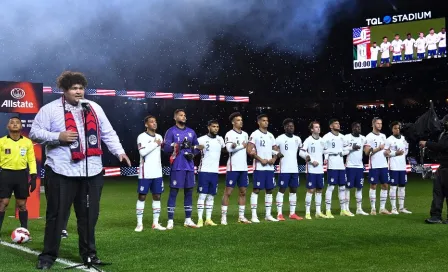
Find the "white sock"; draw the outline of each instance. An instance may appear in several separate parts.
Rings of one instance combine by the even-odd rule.
[[[238,211],[239,215],[239,218],[244,218],[245,210],[245,205],[239,205],[239,213]]]
[[[297,196],[297,194],[295,193],[290,193],[289,195],[290,211],[290,215],[291,215],[295,214],[296,210]]]
[[[387,200],[388,192],[387,190],[381,189],[380,196],[380,210],[385,209],[385,205]]]
[[[315,197],[316,213],[319,214],[321,213],[322,193],[321,192],[317,192],[315,193]]]
[[[271,216],[271,212],[273,196],[272,194],[266,194],[265,197],[265,205],[266,213],[266,217],[270,217]]]
[[[350,196],[350,189],[346,188],[345,193],[345,210],[349,211],[350,209],[349,210]]]
[[[399,209],[404,209],[405,192],[405,187],[398,187],[398,197]]]
[[[198,218],[199,220],[203,219],[203,215],[205,200],[207,195],[205,194],[199,194],[198,200],[197,203]]]
[[[328,185],[327,188],[325,196],[326,208],[327,211],[331,211],[332,194],[333,190],[334,190],[334,186],[332,185]]]
[[[392,210],[396,210],[396,208],[397,186],[390,186],[389,194]]]
[[[376,210],[376,189],[370,189],[369,192],[369,196],[371,205],[371,209],[374,210]]]
[[[221,208],[221,215],[222,219],[226,219],[227,212],[228,208],[228,206],[226,206],[222,205]]]
[[[256,218],[258,217],[257,214],[257,206],[258,198],[258,194],[257,194],[253,192],[252,192],[250,200],[251,204],[252,218]]]
[[[137,200],[136,208],[137,222],[138,225],[142,225],[143,216],[145,205],[145,201],[143,201]]]
[[[305,200],[306,214],[309,214],[310,213],[310,209],[312,198],[312,193],[307,192],[306,195]],[[316,201],[317,203],[317,200]]]
[[[345,193],[346,189],[345,186],[339,186],[338,190],[338,194],[340,205],[341,210],[345,210]],[[330,210],[331,208],[331,203],[330,205]]]
[[[211,218],[214,202],[214,196],[212,195],[207,195],[205,206],[206,206],[206,220],[211,220]]]
[[[362,189],[356,189],[356,193],[355,194],[357,206],[357,210],[362,210]]]
[[[283,200],[284,194],[280,192],[278,192],[276,197],[276,201],[277,211],[278,215],[281,215],[282,214]]]
[[[161,203],[162,202],[153,200],[152,204],[153,214],[153,223],[154,225],[158,225],[159,218],[161,209]]]

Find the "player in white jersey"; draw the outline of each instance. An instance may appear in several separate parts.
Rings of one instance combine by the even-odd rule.
[[[251,203],[252,217],[251,222],[256,223],[260,222],[257,215],[258,197],[260,190],[266,190],[265,199],[265,207],[266,211],[264,220],[276,222],[279,221],[271,215],[272,202],[273,198],[272,192],[275,187],[274,164],[277,159],[278,149],[276,145],[274,136],[269,132],[267,130],[269,124],[267,115],[262,114],[257,117],[257,122],[259,126],[259,129],[253,132],[249,138],[249,142],[247,146],[247,152],[253,159],[254,170],[253,177],[253,191],[251,195]]]
[[[384,38],[383,36],[383,41],[381,45],[380,46],[381,58],[381,62],[380,67],[385,67],[383,66],[389,67],[390,65],[390,56],[391,44],[392,43],[388,42],[388,38],[385,36]]]
[[[344,136],[344,140],[348,146],[349,153],[346,159],[346,166],[347,182],[345,196],[347,205],[346,210],[349,211],[350,195],[350,191],[352,188],[356,188],[356,192],[355,194],[357,206],[356,214],[363,215],[368,215],[368,213],[365,213],[362,208],[362,192],[364,181],[363,148],[366,142],[365,136],[361,135],[361,126],[359,122],[354,122],[351,127],[352,127],[352,133]]]
[[[145,205],[146,196],[150,189],[153,199],[152,205],[153,213],[153,221],[152,228],[158,230],[166,230],[166,228],[161,226],[158,221],[160,215],[161,205],[161,195],[164,191],[161,160],[161,145],[163,141],[163,137],[156,133],[157,123],[155,116],[147,116],[144,120],[146,131],[138,136],[137,141],[138,149],[140,156],[140,161],[138,179],[138,198],[136,206],[137,223],[136,232],[141,232],[143,229],[143,216]]]
[[[386,144],[386,136],[381,133],[382,125],[382,119],[378,118],[374,118],[372,122],[373,131],[367,135],[364,150],[365,154],[369,156],[369,175],[370,189],[369,193],[371,205],[371,215],[376,215],[376,188],[379,181],[381,183],[380,204],[380,214],[391,214],[385,207],[388,191],[388,185],[390,181],[387,159],[390,153]]]
[[[407,183],[406,161],[406,157],[408,153],[408,149],[409,145],[404,136],[400,132],[401,128],[401,124],[395,121],[391,123],[391,129],[393,134],[387,139],[386,146],[388,146],[390,151],[389,163],[389,167],[390,177],[391,184],[389,192],[392,209],[391,214],[399,214],[396,207],[397,187],[398,185],[398,192],[399,212],[408,214],[412,213],[404,207],[405,191],[405,187]]]
[[[418,37],[414,45],[417,50],[417,58],[419,59],[423,59],[425,58],[426,48],[427,46],[423,31],[419,33],[419,39]]]
[[[372,46],[370,47],[371,59],[371,66],[372,68],[376,68],[377,66],[378,56],[379,50],[380,52],[380,47],[378,47],[376,42],[373,42]]]
[[[239,186],[239,192],[238,203],[239,207],[238,211],[239,217],[238,222],[247,224],[251,222],[245,218],[246,193],[248,184],[249,184],[248,173],[246,149],[248,141],[248,134],[242,130],[243,124],[242,116],[238,111],[229,115],[229,121],[233,124],[233,129],[226,133],[225,140],[226,149],[229,154],[229,157],[227,162],[226,185],[222,200],[221,215],[221,225],[227,225],[227,213],[229,202],[229,198],[236,184]]]
[[[426,41],[428,52],[428,57],[426,58],[430,59],[432,57],[436,58],[438,57],[437,52],[437,44],[439,41],[439,35],[435,33],[433,27],[432,29],[431,27],[430,32],[426,37]]]
[[[411,33],[409,33],[408,32],[407,37],[403,42],[403,44],[405,51],[405,55],[404,59],[407,60],[412,60],[413,58],[414,53],[414,49],[415,39],[413,39]]]
[[[447,56],[446,39],[446,29],[442,27],[441,32],[438,33],[439,37],[438,54],[439,57],[445,57]]]
[[[401,61],[402,59],[402,51],[404,48],[403,42],[400,38],[399,34],[397,34],[396,33],[395,38],[392,42],[391,45],[393,49],[393,57],[392,61],[395,62]]]
[[[306,161],[307,183],[307,191],[305,199],[306,214],[305,219],[311,220],[310,208],[313,195],[315,192],[316,218],[327,218],[327,216],[321,212],[322,192],[324,185],[323,155],[325,147],[324,142],[320,136],[320,124],[316,120],[310,123],[309,127],[311,134],[304,142],[299,153],[300,156]]]
[[[297,154],[302,145],[301,137],[294,135],[295,128],[293,119],[287,118],[283,122],[285,133],[277,137],[276,141],[279,151],[278,157],[280,158],[278,180],[279,191],[276,196],[277,212],[278,213],[277,218],[280,221],[285,221],[282,210],[283,204],[283,197],[288,187],[289,187],[289,197],[290,209],[289,218],[293,220],[300,220],[304,219],[296,214],[297,190],[299,186],[299,175],[297,158]]]
[[[348,154],[347,146],[345,142],[344,137],[340,132],[340,122],[336,119],[330,119],[329,124],[331,131],[324,135],[323,140],[325,144],[324,158],[327,163],[327,188],[325,196],[326,208],[326,216],[329,218],[334,218],[331,211],[332,195],[335,186],[337,185],[341,211],[340,216],[355,216],[346,210],[345,184],[347,180],[343,156]]]
[[[204,205],[206,210],[206,217],[205,226],[214,226],[218,225],[214,223],[211,218],[214,202],[214,196],[217,194],[218,188],[219,165],[221,150],[226,147],[222,136],[217,135],[219,131],[219,126],[218,121],[214,120],[208,121],[208,134],[198,138],[198,143],[204,147],[201,151],[201,161],[198,170],[198,187],[197,191],[199,195],[197,203],[198,219],[198,227],[204,227],[203,217]]]

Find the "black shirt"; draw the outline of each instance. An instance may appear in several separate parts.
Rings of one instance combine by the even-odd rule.
[[[431,151],[437,153],[437,160],[441,166],[442,167],[448,167],[448,131],[444,131],[440,136],[438,142],[433,142],[429,141],[426,143],[426,147]]]

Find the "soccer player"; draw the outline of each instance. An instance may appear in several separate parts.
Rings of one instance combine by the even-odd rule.
[[[401,124],[396,121],[391,123],[391,129],[393,134],[387,140],[386,146],[390,147],[389,148],[390,154],[389,162],[390,174],[390,180],[391,184],[389,192],[392,209],[391,214],[399,214],[396,207],[397,187],[398,184],[398,192],[399,212],[409,214],[413,213],[404,208],[405,191],[405,187],[407,182],[406,163],[406,157],[408,153],[408,149],[409,145],[405,139],[405,138],[400,132],[401,128]]]
[[[219,129],[218,121],[214,120],[208,121],[208,134],[203,136],[198,139],[199,144],[205,147],[201,151],[202,155],[200,164],[198,168],[198,186],[197,191],[199,195],[197,203],[198,219],[197,227],[203,227],[204,224],[203,219],[204,204],[205,204],[206,214],[205,226],[214,226],[218,225],[214,223],[211,218],[214,202],[214,196],[217,194],[218,186],[219,164],[221,151],[225,146],[223,138],[218,135]]]
[[[305,219],[311,220],[310,209],[313,194],[315,193],[316,218],[327,218],[327,216],[321,212],[322,192],[324,185],[323,154],[325,147],[324,142],[320,136],[320,124],[316,120],[310,123],[309,127],[311,134],[304,142],[299,154],[306,162],[307,176],[307,191],[305,200],[306,212]]]
[[[388,191],[388,185],[390,180],[389,176],[387,158],[391,152],[386,147],[386,136],[381,133],[382,125],[382,119],[378,118],[373,118],[372,123],[373,131],[367,135],[364,150],[365,154],[369,156],[369,163],[370,167],[369,171],[370,189],[369,193],[371,205],[371,215],[376,215],[376,188],[379,181],[381,183],[380,206],[380,214],[391,214],[385,207]]]
[[[408,32],[407,37],[403,42],[403,43],[405,50],[405,60],[411,60],[413,59],[414,49],[415,39],[412,38],[411,33],[409,33]]]
[[[229,198],[236,184],[238,185],[239,189],[238,206],[239,204],[238,215],[239,213],[238,222],[240,223],[249,224],[252,222],[245,218],[246,192],[249,184],[246,149],[248,140],[248,134],[242,130],[243,124],[242,115],[238,112],[234,112],[229,117],[229,121],[233,124],[233,129],[227,132],[225,136],[225,143],[229,156],[227,163],[226,183],[226,187],[223,195],[221,211],[221,225],[227,225],[227,213],[229,202]]]
[[[378,53],[380,50],[380,48],[378,47],[376,42],[373,42],[373,44],[371,48],[370,47],[371,55],[371,67],[375,68],[377,67]]]
[[[22,228],[28,229],[28,212],[26,206],[27,199],[29,196],[29,192],[33,192],[36,188],[37,170],[36,161],[33,144],[31,140],[21,135],[22,127],[21,119],[17,117],[11,117],[7,125],[8,135],[0,138],[0,167],[3,169],[0,173],[0,232],[5,215],[5,210],[9,204],[13,191],[16,201],[16,205],[19,211],[19,220]],[[28,179],[27,167],[31,177],[30,182]]]
[[[364,212],[362,208],[362,192],[364,180],[363,148],[366,142],[365,137],[361,133],[361,124],[357,122],[354,122],[351,127],[353,132],[344,136],[345,141],[348,145],[349,154],[347,155],[346,162],[346,166],[347,182],[345,194],[346,200],[346,210],[349,211],[350,195],[350,191],[352,188],[356,188],[356,192],[355,194],[357,206],[356,214],[363,215],[368,215],[368,213]]]
[[[339,192],[338,192],[341,210],[340,215],[343,216],[355,216],[346,210],[346,195],[345,197],[346,174],[343,156],[347,155],[348,153],[347,147],[345,143],[344,137],[340,132],[340,122],[336,119],[330,119],[329,124],[331,131],[326,134],[323,138],[324,143],[326,147],[324,153],[325,162],[327,162],[327,173],[328,183],[325,196],[326,206],[326,216],[329,218],[334,218],[331,211],[332,195],[335,185],[338,185]]]
[[[446,41],[446,29],[442,27],[441,32],[438,33],[439,37],[439,41],[438,56],[441,57],[445,57],[447,56]]]
[[[185,111],[181,109],[177,109],[174,113],[174,117],[176,124],[166,132],[164,142],[164,152],[171,154],[170,161],[171,165],[170,182],[170,193],[167,206],[168,210],[168,220],[167,229],[173,229],[174,225],[174,213],[176,204],[176,200],[179,189],[184,189],[184,208],[186,218],[184,224],[185,227],[198,228],[191,218],[193,198],[192,200],[193,188],[195,184],[193,157],[200,152],[198,151],[203,149],[203,146],[199,145],[196,134],[192,129],[186,126],[186,116]]]
[[[426,37],[426,43],[428,51],[428,57],[426,58],[430,59],[432,57],[436,58],[438,57],[437,52],[437,44],[439,41],[439,35],[435,33],[433,28],[430,28],[430,32]]]
[[[253,191],[250,198],[251,203],[252,217],[251,222],[256,223],[260,222],[257,215],[257,211],[258,195],[261,190],[266,190],[265,199],[265,207],[266,211],[264,220],[276,222],[279,221],[271,215],[272,200],[273,200],[272,192],[275,187],[274,166],[277,156],[274,151],[278,152],[276,145],[274,136],[269,132],[267,130],[269,123],[267,115],[261,113],[257,118],[257,122],[260,128],[251,134],[247,148],[247,152],[253,159],[254,170],[253,177]]]
[[[380,46],[381,58],[381,62],[380,67],[385,67],[383,66],[389,67],[390,65],[390,52],[391,44],[392,43],[388,42],[388,38],[386,37],[387,36],[383,37],[383,42]]]
[[[417,58],[420,59],[424,59],[425,57],[426,49],[427,45],[426,43],[426,39],[423,32],[421,32],[419,33],[419,37],[416,41],[414,46],[417,48]]]
[[[393,49],[393,57],[392,61],[395,62],[401,61],[402,59],[403,42],[400,38],[399,34],[395,34],[395,37],[391,44],[391,45]]]
[[[280,222],[285,220],[282,212],[283,202],[283,197],[287,188],[289,187],[289,197],[290,209],[289,218],[295,220],[302,220],[303,218],[296,215],[297,189],[299,186],[299,177],[298,170],[297,153],[303,144],[299,136],[294,135],[295,128],[293,119],[288,118],[283,121],[283,124],[285,133],[279,136],[276,140],[276,144],[280,152],[277,157],[280,157],[279,167],[280,166],[278,177],[279,192],[278,192],[276,197],[277,211],[277,218]]]
[[[158,221],[160,216],[161,204],[160,199],[164,190],[161,160],[161,145],[163,141],[162,136],[156,133],[157,125],[157,121],[154,116],[148,115],[144,120],[146,131],[140,134],[137,139],[137,143],[140,156],[140,160],[138,182],[138,198],[136,206],[137,223],[136,232],[141,232],[143,229],[143,216],[145,205],[146,196],[151,189],[153,201],[152,203],[153,217],[153,221],[152,228],[158,230],[166,230],[166,228],[161,226]]]

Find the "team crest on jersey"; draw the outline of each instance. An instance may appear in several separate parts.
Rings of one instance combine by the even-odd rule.
[[[175,179],[173,182],[173,185],[176,185],[177,183],[177,181]]]
[[[334,178],[331,178],[331,182],[334,182]]]
[[[310,186],[313,184],[310,182],[307,184]]]
[[[230,180],[229,183],[231,186],[233,184],[233,180]]]
[[[347,186],[350,186],[350,182],[349,183],[348,181]]]
[[[371,177],[371,181],[374,181],[374,179],[375,178]]]
[[[391,179],[391,183],[394,183],[394,179]]]
[[[257,182],[257,186],[260,186],[260,182]]]
[[[280,181],[280,184],[283,185],[284,183],[284,181]]]
[[[192,133],[190,132],[189,131],[188,135],[191,139],[192,136]]]
[[[202,191],[202,187],[199,187],[199,191],[203,192]]]
[[[144,187],[142,186],[140,186],[140,191],[144,191]]]

